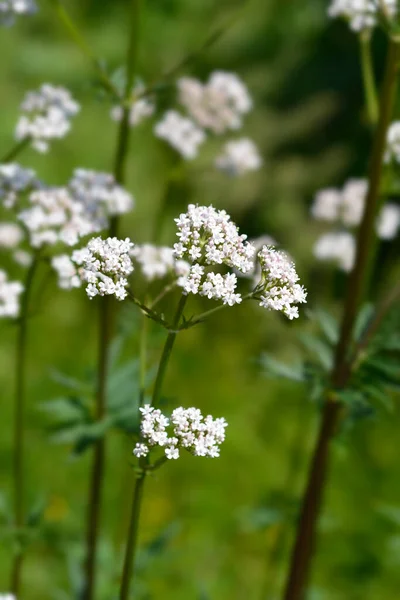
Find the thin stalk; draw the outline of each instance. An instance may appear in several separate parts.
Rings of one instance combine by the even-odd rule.
[[[95,595],[96,575],[96,563],[102,496],[102,490],[105,467],[105,439],[103,437],[95,444],[89,494],[86,544],[87,550],[85,565],[85,580],[83,594],[83,600],[93,600]],[[104,297],[100,305],[99,348],[96,405],[96,419],[101,420],[105,417],[107,398],[108,359],[112,332],[112,309],[111,298]],[[125,91],[125,99],[129,98],[133,83],[136,64],[139,24],[139,10],[142,0],[131,0],[130,27],[128,48],[126,60],[127,77]],[[127,155],[129,147],[130,132],[129,119],[129,108],[124,106],[122,119],[119,125],[114,165],[114,177],[119,184],[123,185],[125,181]],[[118,220],[115,216],[111,221],[109,231],[110,236],[117,236]]]
[[[13,148],[0,159],[0,164],[4,164],[8,163],[12,161],[29,145],[31,138],[27,136],[15,144]]]
[[[372,150],[369,174],[369,186],[364,214],[358,235],[356,256],[354,269],[350,275],[338,343],[336,349],[332,379],[332,383],[335,388],[345,387],[351,372],[351,364],[350,353],[354,326],[358,310],[370,280],[372,262],[376,252],[376,244],[374,227],[379,201],[379,194],[386,137],[395,99],[397,67],[400,53],[399,44],[391,39],[386,60],[386,69],[381,98],[379,119]],[[314,549],[315,535],[327,474],[330,443],[337,427],[343,406],[329,394],[325,402],[319,434],[310,467],[307,484],[302,503],[301,511],[283,600],[303,600],[305,596]]]
[[[364,89],[365,99],[368,117],[370,125],[375,126],[378,120],[379,114],[379,107],[376,88],[371,51],[371,33],[368,31],[359,34],[360,46],[360,52],[362,76]]]
[[[186,303],[187,297],[186,295],[182,295],[179,302],[172,324],[172,330],[168,335],[163,350],[157,372],[152,399],[152,405],[156,406],[160,399],[164,379],[170,356],[174,345],[180,320]]]
[[[139,524],[144,485],[146,473],[146,469],[143,469],[142,473],[137,476],[134,488],[130,521],[128,537],[124,561],[122,580],[119,598],[121,600],[127,600],[131,598],[130,593],[130,589],[133,578],[134,572],[135,555],[136,555]]]
[[[90,63],[97,74],[104,87],[111,93],[114,98],[119,98],[119,92],[110,79],[98,59],[95,55],[76,25],[73,21],[60,0],[50,0],[59,19],[62,24],[73,41]]]
[[[187,325],[184,324],[180,329],[190,328],[195,325],[203,321],[210,316],[226,308],[229,304],[221,304],[212,309],[209,310],[202,313],[189,321]],[[254,293],[252,292],[242,298],[242,302],[255,298]]]
[[[143,459],[140,464],[141,470],[136,480],[133,494],[131,514],[128,538],[125,554],[121,586],[119,600],[127,600],[130,598],[130,589],[134,576],[134,567],[137,544],[140,514],[145,477],[148,470],[154,470],[160,466],[165,462],[165,457],[163,457],[153,465],[148,465]],[[168,334],[160,360],[152,397],[152,405],[156,405],[160,398],[165,375],[177,333],[176,331]],[[173,321],[173,328],[177,329],[183,312],[187,297],[182,294]]]
[[[24,426],[26,395],[27,340],[31,293],[35,274],[37,269],[39,259],[37,255],[29,266],[25,282],[25,286],[21,301],[21,310],[19,319],[15,366],[15,404],[14,437],[13,474],[14,497],[13,502],[14,524],[16,531],[21,530],[25,523],[25,489],[24,485],[25,471],[25,466],[24,462],[25,456],[24,448],[25,444]],[[14,595],[19,597],[20,592],[23,557],[23,550],[19,549],[13,561],[11,577],[11,591]]]
[[[143,406],[145,397],[146,385],[147,358],[147,344],[148,322],[148,318],[142,313],[141,318],[140,346],[139,353],[140,370],[139,379],[139,384],[140,388],[139,397],[139,402],[140,406]]]

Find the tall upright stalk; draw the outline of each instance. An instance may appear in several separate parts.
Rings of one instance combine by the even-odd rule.
[[[339,337],[336,349],[332,377],[332,387],[339,390],[345,386],[351,374],[351,349],[353,332],[357,313],[370,280],[371,268],[376,251],[376,242],[374,228],[379,202],[379,194],[387,130],[390,122],[396,93],[398,64],[400,57],[400,43],[396,40],[391,40],[388,49],[384,82],[381,97],[379,118],[374,138],[369,171],[369,185],[365,209],[358,235],[355,265],[349,279]],[[317,441],[312,459],[302,505],[295,542],[291,558],[289,573],[284,594],[284,600],[301,600],[305,598],[314,547],[316,528],[327,475],[330,443],[337,427],[342,408],[341,403],[337,401],[334,394],[328,394],[325,402]]]
[[[24,425],[26,397],[26,366],[28,323],[30,308],[30,301],[33,283],[38,264],[38,258],[36,255],[27,272],[24,290],[22,295],[16,347],[15,370],[15,406],[13,452],[13,508],[14,526],[17,533],[25,526],[25,488],[24,484],[25,476],[25,457],[24,448],[25,444]],[[13,560],[11,576],[11,591],[16,596],[20,594],[23,557],[23,549],[19,548]]]
[[[88,504],[86,544],[86,558],[84,568],[85,574],[84,587],[82,596],[83,600],[93,600],[95,595],[96,573],[96,561],[100,521],[103,482],[105,467],[105,438],[100,438],[95,446],[91,474]],[[139,28],[139,16],[141,0],[130,0],[130,24],[129,41],[126,62],[126,80],[124,94],[124,103],[122,119],[119,125],[113,171],[116,181],[121,185],[125,184],[126,163],[130,139],[130,129],[129,118],[130,112],[129,99],[131,95],[137,59],[138,36]],[[109,352],[113,329],[112,325],[113,309],[112,299],[106,296],[102,299],[99,309],[99,347],[97,377],[96,408],[96,420],[101,421],[106,413]],[[109,236],[116,236],[118,229],[118,220],[115,216],[111,221],[109,231]]]
[[[140,459],[140,470],[135,475],[136,479],[133,492],[132,503],[127,543],[125,553],[119,600],[127,600],[131,598],[130,591],[135,571],[135,560],[138,536],[140,515],[145,478],[148,470],[148,465],[145,459]],[[167,368],[176,337],[178,328],[186,302],[187,297],[182,295],[178,304],[173,321],[172,330],[168,335],[161,355],[152,396],[152,406],[157,404],[161,396],[163,384]],[[153,466],[154,468],[165,461],[161,458],[158,464]]]

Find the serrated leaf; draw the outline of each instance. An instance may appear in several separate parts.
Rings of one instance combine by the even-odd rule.
[[[44,411],[53,415],[58,419],[58,424],[78,423],[79,422],[85,421],[89,418],[90,414],[87,407],[82,399],[74,396],[69,397],[60,397],[50,401],[41,404],[40,407]]]

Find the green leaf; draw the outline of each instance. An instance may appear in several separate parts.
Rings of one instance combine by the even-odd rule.
[[[304,382],[305,378],[303,369],[303,365],[291,366],[276,360],[270,356],[264,353],[261,357],[260,361],[262,366],[264,370],[264,375],[300,382]]]
[[[358,342],[365,331],[370,321],[374,314],[375,309],[373,304],[369,303],[363,305],[358,314],[355,323],[353,333],[353,340]]]
[[[337,343],[339,336],[338,324],[336,318],[326,311],[322,309],[318,309],[312,313],[313,318],[314,317],[328,342],[333,345]]]
[[[318,337],[311,334],[305,333],[299,334],[299,339],[302,344],[309,352],[315,356],[322,366],[326,371],[330,371],[332,367],[333,361],[333,355],[332,348],[325,342]]]

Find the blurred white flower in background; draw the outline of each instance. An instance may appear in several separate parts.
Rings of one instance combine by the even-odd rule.
[[[393,18],[397,12],[397,0],[332,0],[328,9],[328,15],[333,18],[338,17],[344,17],[349,23],[350,28],[354,31],[358,32],[371,29],[377,24],[379,19],[383,15]]]
[[[239,129],[242,125],[242,117],[252,109],[252,100],[245,85],[235,73],[216,71],[211,74],[207,83],[203,84],[195,78],[183,77],[177,81],[180,102],[200,127],[211,130],[214,134],[222,134],[229,129],[234,130]]]
[[[147,98],[140,98],[136,100],[134,98],[145,90],[143,84],[138,84],[133,88],[131,96],[133,100],[131,101],[129,117],[129,124],[133,127],[139,125],[140,123],[154,114],[155,108],[154,103]],[[117,105],[111,108],[110,115],[114,121],[121,121],[123,114],[123,107],[121,106]]]
[[[204,131],[198,127],[191,119],[184,117],[175,111],[169,110],[164,115],[161,121],[156,124],[154,130],[156,136],[166,141],[187,160],[194,159],[198,154],[199,146],[205,141],[206,137]]]
[[[41,185],[35,173],[32,169],[27,169],[16,163],[0,164],[0,200],[2,200],[5,208],[13,208],[15,205],[19,195],[42,186]]]
[[[0,225],[0,248],[13,249],[17,247],[20,243],[24,237],[24,233],[21,227],[14,223],[2,222]]]
[[[0,0],[0,24],[7,27],[13,25],[17,16],[24,15],[29,15],[34,14],[37,10],[37,5],[35,0]],[[0,596],[0,600],[1,600],[2,596]]]
[[[377,230],[378,236],[382,239],[388,240],[393,239],[397,236],[400,226],[400,206],[391,203],[387,203],[382,209],[379,216],[377,224]]]
[[[365,202],[368,189],[368,182],[364,179],[350,179],[345,184],[342,190],[331,188],[319,191],[315,196],[311,211],[312,216],[317,220],[334,221],[342,222],[344,226],[353,227],[360,224],[364,210]]]
[[[27,93],[20,107],[23,114],[20,117],[17,123],[15,134],[16,140],[30,139],[33,148],[42,153],[47,152],[49,148],[49,141],[58,138],[63,138],[69,131],[71,126],[70,123],[71,118],[78,113],[80,109],[79,105],[72,97],[69,91],[61,87],[55,87],[49,84],[44,84],[36,91],[31,91]]]
[[[341,270],[348,272],[353,268],[356,248],[354,236],[348,232],[343,231],[341,232],[330,232],[322,235],[316,242],[313,249],[314,255],[318,260],[335,262]]]
[[[394,121],[390,126],[387,133],[385,154],[384,157],[385,162],[387,163],[393,160],[398,163],[400,163],[400,121]]]
[[[262,161],[257,148],[253,141],[247,138],[240,139],[227,142],[224,146],[221,154],[216,158],[215,163],[217,168],[233,176],[238,176],[243,175],[247,172],[258,170],[262,166]]]
[[[166,277],[169,274],[173,274],[179,278],[178,284],[182,278],[187,276],[190,270],[190,265],[187,261],[181,260],[177,260],[174,255],[174,249],[166,246],[156,246],[152,244],[134,245],[130,253],[131,257],[137,262],[144,277],[149,281]]]
[[[51,260],[51,264],[53,268],[56,272],[58,276],[58,284],[61,289],[68,290],[81,287],[82,281],[78,274],[77,266],[72,262],[70,255],[65,254],[54,256]]]
[[[14,317],[18,316],[20,307],[19,298],[24,288],[23,284],[18,281],[9,281],[7,274],[4,270],[0,269],[0,317]]]

